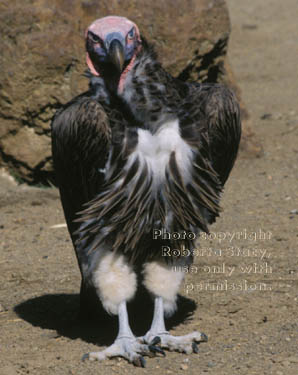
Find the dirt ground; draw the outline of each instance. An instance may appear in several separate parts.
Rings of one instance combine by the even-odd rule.
[[[297,90],[298,83],[297,66],[298,55],[297,38],[298,0],[253,0],[247,1],[227,0],[230,10],[233,31],[230,43],[229,56],[250,114],[253,128],[264,146],[264,154],[261,158],[247,159],[240,157],[227,184],[222,204],[224,212],[212,229],[212,239],[201,239],[192,273],[188,274],[181,292],[180,313],[169,322],[169,327],[174,335],[184,334],[194,329],[205,332],[209,338],[208,343],[201,343],[199,354],[188,355],[168,351],[166,357],[149,358],[145,369],[135,368],[124,360],[118,359],[102,362],[81,362],[83,353],[100,349],[112,341],[116,332],[115,320],[111,319],[103,331],[103,325],[79,324],[76,320],[80,277],[71,243],[66,228],[51,228],[64,221],[57,190],[17,186],[4,176],[0,178],[0,372],[4,375],[25,374],[122,374],[128,373],[143,374],[207,373],[216,375],[257,374],[293,375],[298,373],[298,324],[297,311],[298,291],[297,268],[298,218],[298,113]]]

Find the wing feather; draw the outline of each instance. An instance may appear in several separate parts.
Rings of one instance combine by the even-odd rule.
[[[59,188],[63,207],[69,231],[74,242],[76,239],[76,231],[80,224],[75,221],[78,212],[83,209],[83,205],[91,200],[100,192],[104,177],[100,170],[104,168],[106,163],[111,141],[111,130],[108,117],[102,105],[97,101],[85,95],[81,95],[66,105],[60,110],[56,114],[52,122],[52,151],[57,183]]]
[[[193,83],[188,85],[189,89],[189,93],[183,100],[179,114],[182,136],[196,152],[196,157],[193,164],[194,171],[192,181],[188,188],[197,204],[202,207],[207,218],[208,224],[214,222],[220,211],[219,202],[221,192],[234,164],[237,155],[241,134],[240,108],[234,94],[229,88],[219,84],[197,84]]]
[[[222,185],[224,185],[230,173],[236,159],[241,135],[241,125],[239,104],[232,90],[221,84],[191,84],[189,94],[185,104],[187,110],[188,118],[191,118],[193,122],[185,126],[183,130],[187,137],[192,138],[189,134],[193,134],[193,130],[194,122],[197,129],[206,137],[207,143],[207,147],[203,147],[208,155],[205,156],[210,157],[212,166],[218,175]]]

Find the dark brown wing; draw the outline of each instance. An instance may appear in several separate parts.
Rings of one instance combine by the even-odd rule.
[[[99,193],[103,180],[104,175],[101,171],[105,166],[111,141],[111,131],[108,118],[106,112],[100,104],[86,95],[81,95],[56,113],[52,123],[52,145],[53,161],[65,216],[67,223],[73,242],[77,239],[75,233],[79,226],[74,220],[78,218],[77,213],[83,209],[83,205],[93,199],[95,195]]]
[[[240,109],[236,98],[231,90],[222,86],[217,86],[214,90],[206,106],[206,112],[208,120],[208,131],[210,143],[210,148],[213,167],[219,175],[222,184],[225,184],[234,164],[238,151],[241,135]]]
[[[197,205],[202,207],[202,216],[206,218],[207,223],[212,223],[219,214],[220,210],[219,205],[220,194],[234,164],[237,155],[241,134],[240,112],[238,103],[232,91],[223,85],[217,84],[188,84],[189,91],[187,96],[182,99],[182,104],[179,113],[181,127],[182,137],[193,147],[197,149],[197,154],[194,166],[194,173],[191,185],[193,196],[197,192],[199,197],[205,198],[204,202],[197,201]]]
[[[230,173],[235,161],[237,155],[241,134],[241,130],[240,111],[237,99],[232,91],[228,88],[219,84],[203,84],[199,85],[192,85],[189,96],[192,103],[192,108],[190,109],[191,117],[196,123],[201,133],[206,136],[208,150],[210,155],[212,166],[217,173],[222,184],[224,185]]]

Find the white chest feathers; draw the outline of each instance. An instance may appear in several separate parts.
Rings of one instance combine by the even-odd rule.
[[[131,155],[128,162],[130,164],[138,157],[141,163],[141,164],[146,163],[149,170],[153,175],[154,182],[161,182],[165,176],[165,171],[172,153],[175,153],[176,162],[179,168],[181,174],[185,182],[189,181],[191,174],[191,169],[193,154],[191,147],[183,140],[180,134],[178,120],[172,120],[162,125],[158,131],[154,134],[147,130],[142,129],[138,129],[138,143],[136,149]]]

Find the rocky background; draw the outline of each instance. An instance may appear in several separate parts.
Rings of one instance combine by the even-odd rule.
[[[223,82],[233,87],[240,100],[240,93],[235,81],[226,56],[230,30],[229,14],[224,0],[165,0],[160,2],[143,0],[128,0],[120,2],[116,0],[51,0],[2,0],[0,4],[0,70],[0,164],[21,181],[46,184],[54,181],[51,157],[50,121],[53,115],[60,106],[87,88],[87,81],[82,74],[85,70],[84,37],[84,30],[95,19],[111,14],[123,15],[135,21],[146,38],[154,43],[162,63],[172,74],[184,80],[194,80],[202,82]],[[253,136],[249,126],[245,120],[244,134],[242,145],[245,154],[257,155],[262,151]],[[241,102],[244,121],[248,116]]]

